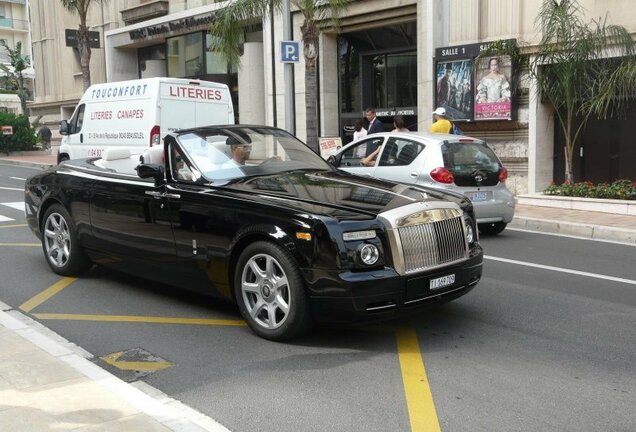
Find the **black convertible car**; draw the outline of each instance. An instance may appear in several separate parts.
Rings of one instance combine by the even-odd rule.
[[[464,295],[481,279],[483,254],[470,201],[457,194],[355,176],[333,168],[288,132],[265,126],[234,125],[183,130],[166,137],[164,146],[148,148],[143,155],[131,155],[127,149],[113,148],[103,151],[103,157],[68,161],[27,180],[25,194],[28,226],[41,239],[46,260],[53,271],[61,275],[77,275],[95,263],[151,279],[235,301],[251,329],[264,338],[283,341],[306,331],[314,321],[347,322],[389,318]]]

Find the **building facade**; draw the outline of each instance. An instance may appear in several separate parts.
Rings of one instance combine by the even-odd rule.
[[[490,113],[493,104],[478,105],[480,81],[476,75],[483,73],[461,49],[478,49],[480,44],[499,39],[515,41],[531,51],[541,39],[533,23],[541,2],[530,0],[367,0],[353,1],[337,29],[322,27],[319,49],[319,134],[323,137],[340,137],[346,144],[351,138],[353,122],[362,117],[365,107],[374,106],[389,131],[394,114],[403,115],[410,130],[426,130],[431,123],[431,114],[438,102],[444,102],[467,134],[488,140],[510,171],[509,186],[516,194],[539,191],[559,176],[560,143],[551,108],[538,99],[532,82],[511,76],[507,78],[522,80],[502,113]],[[97,3],[90,12],[89,23],[92,30],[100,33],[101,48],[94,49],[91,67],[93,83],[159,76],[205,79],[227,83],[232,91],[239,122],[261,123],[283,127],[285,123],[285,91],[281,59],[282,19],[279,15],[264,18],[260,25],[250,27],[243,48],[241,67],[233,69],[216,53],[209,50],[210,39],[207,29],[224,2],[211,0],[181,1],[151,0],[112,0],[104,5]],[[64,44],[64,29],[77,28],[78,19],[62,9],[58,2],[32,0],[33,51],[36,68],[36,96],[31,113],[67,119],[82,93],[78,51]],[[608,167],[587,170],[587,174],[610,180],[612,176],[636,176],[630,169],[636,158],[622,132],[599,143],[599,130],[594,128],[583,138],[584,146],[597,149],[589,157],[583,152],[578,167],[585,174],[587,166],[599,167],[599,157],[608,159]],[[580,0],[589,18],[608,15],[610,22],[623,25],[636,35],[636,11],[628,0]],[[305,139],[305,101],[304,65],[302,57],[294,66],[293,91],[295,134]],[[302,14],[292,9],[293,40],[301,40]],[[446,73],[449,77],[442,101],[439,81]],[[624,120],[617,120],[616,131],[626,128]],[[616,166],[616,151],[625,161]]]
[[[22,47],[22,55],[32,58],[29,16],[29,4],[28,0],[0,0],[0,40],[3,40],[10,48],[14,49],[19,41]],[[0,109],[15,113],[21,113],[20,101],[17,95],[13,94],[2,93],[0,96]],[[32,82],[34,75],[34,70],[32,66],[22,71],[26,79],[25,84],[29,90],[32,90]],[[0,63],[10,68],[10,60],[8,52],[0,47]]]

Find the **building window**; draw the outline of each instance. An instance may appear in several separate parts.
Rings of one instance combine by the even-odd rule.
[[[155,60],[164,61],[165,63],[166,57],[166,47],[164,44],[152,46],[139,48],[137,52],[138,54],[138,69],[141,77],[142,73],[147,70],[147,66],[146,62]]]
[[[361,98],[360,77],[360,56],[355,46],[345,38],[339,38],[338,44],[339,54],[340,83],[341,105],[341,112],[346,113],[359,113],[363,110]]]
[[[226,74],[228,71],[228,67],[226,59],[219,53],[211,50],[210,46],[213,40],[213,38],[210,34],[206,34],[206,74]]]
[[[416,25],[414,21],[342,34],[338,41],[339,59],[341,113],[359,115],[366,106],[370,105],[380,108],[413,107],[417,105],[417,88]]]
[[[168,76],[178,78],[195,77],[203,74],[203,33],[193,33],[168,39],[168,48],[167,52],[168,62]]]

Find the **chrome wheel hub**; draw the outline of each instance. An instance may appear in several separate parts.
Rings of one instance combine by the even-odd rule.
[[[69,228],[64,218],[59,213],[51,213],[45,222],[43,233],[43,240],[47,258],[55,267],[63,267],[68,261],[70,257],[70,253],[71,241]]]
[[[290,292],[287,277],[280,264],[275,258],[267,254],[257,254],[250,258],[243,268],[241,279],[241,292],[246,309],[251,318],[261,327],[272,330],[281,326],[286,320],[289,314]]]

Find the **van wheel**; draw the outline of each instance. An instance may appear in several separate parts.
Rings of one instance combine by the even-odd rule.
[[[479,231],[483,234],[488,235],[496,235],[502,232],[506,228],[507,224],[503,222],[497,222],[495,223],[490,223],[478,224]]]
[[[45,256],[50,267],[55,273],[64,276],[76,276],[90,268],[92,264],[81,248],[78,241],[76,231],[71,218],[66,209],[59,204],[55,204],[48,208],[44,216],[41,230],[42,234],[42,245]]]
[[[62,154],[58,156],[58,164],[63,162],[66,161],[70,160],[69,156],[66,154]]]
[[[295,260],[286,250],[275,244],[264,241],[259,241],[250,245],[243,251],[238,260],[235,272],[234,287],[235,296],[240,312],[252,330],[258,335],[266,339],[278,341],[287,340],[300,335],[309,329],[311,320],[303,280]]]

